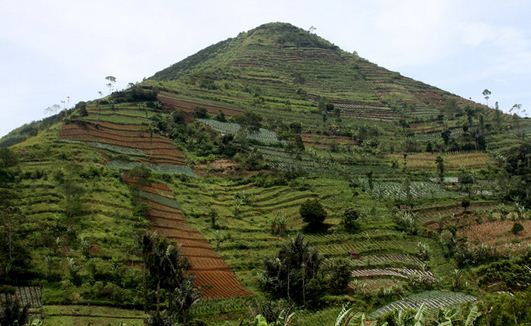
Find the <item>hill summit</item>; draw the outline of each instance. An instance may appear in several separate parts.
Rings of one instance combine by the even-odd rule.
[[[401,119],[418,120],[435,117],[443,110],[454,111],[457,104],[473,104],[468,101],[436,88],[403,76],[376,65],[354,54],[343,51],[335,45],[312,33],[286,23],[268,23],[208,47],[189,57],[155,74],[150,80],[154,81],[193,84],[210,92],[214,90],[225,90],[224,101],[242,102],[242,97],[249,98],[245,105],[257,104],[274,107],[278,106],[278,98],[310,108],[317,106],[319,99],[323,98],[335,104],[348,114],[353,113],[371,118],[367,110],[373,111],[375,119],[397,120]]]

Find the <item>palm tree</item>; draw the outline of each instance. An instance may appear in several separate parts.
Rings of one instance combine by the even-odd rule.
[[[19,325],[26,325],[29,315],[29,306],[28,304],[21,306],[20,302],[14,298],[10,295],[5,295],[5,301],[3,305],[3,310],[0,310],[0,325],[12,326]]]

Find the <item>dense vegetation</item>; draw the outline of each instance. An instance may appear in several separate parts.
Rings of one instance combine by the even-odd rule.
[[[201,325],[275,325],[358,324],[367,318],[391,325],[431,325],[451,321],[459,325],[515,325],[529,323],[529,277],[531,149],[529,120],[509,115],[381,68],[354,54],[346,53],[320,37],[288,24],[272,22],[209,47],[137,84],[96,100],[78,103],[74,108],[20,128],[0,140],[0,295],[12,320],[45,313],[44,325],[87,323],[106,325],[121,319],[128,324],[173,325],[177,323]]]

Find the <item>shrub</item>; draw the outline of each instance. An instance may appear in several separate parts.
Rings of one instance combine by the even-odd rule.
[[[465,199],[463,201],[462,199],[461,205],[463,208],[466,213],[471,204],[470,201],[471,200]]]
[[[193,114],[194,118],[201,119],[207,119],[209,116],[207,109],[202,107],[196,107],[193,112]]]
[[[7,148],[0,148],[0,168],[5,168],[13,166],[17,164],[18,160],[15,154],[11,149]]]
[[[517,235],[521,233],[524,229],[523,225],[521,223],[515,222],[517,223],[514,223],[512,228],[511,231],[513,234]]]
[[[271,233],[274,235],[279,236],[283,236],[286,234],[287,230],[287,218],[283,215],[278,214],[280,215],[275,216],[271,224]]]
[[[128,173],[129,176],[136,179],[136,182],[141,185],[146,185],[150,183],[151,175],[151,170],[145,166],[141,165],[142,166],[137,166],[130,170]]]
[[[420,242],[418,242],[417,247],[417,255],[420,259],[424,261],[428,261],[429,259],[429,251],[430,251],[429,247],[426,243]]]
[[[300,215],[304,222],[308,223],[308,226],[313,229],[321,227],[327,215],[327,213],[319,201],[315,199],[316,200],[308,200],[301,205],[299,211]]]
[[[416,223],[415,221],[416,217],[413,212],[401,210],[395,214],[395,218],[396,228],[401,231],[403,231],[410,235],[415,235],[417,234],[417,230]]]
[[[344,213],[343,216],[343,224],[346,230],[351,231],[357,231],[360,227],[358,220],[359,218],[359,212],[352,208],[347,208]]]

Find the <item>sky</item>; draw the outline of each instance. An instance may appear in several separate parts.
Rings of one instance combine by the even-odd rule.
[[[478,1],[440,0],[303,0],[285,1],[227,0],[223,1],[139,0],[0,0],[0,137],[23,124],[46,117],[45,108],[64,101],[72,106],[80,100],[90,100],[98,97],[98,91],[106,92],[105,76],[116,76],[118,89],[130,83],[140,81],[209,45],[265,23],[277,21],[288,22],[305,29],[315,26],[316,33],[347,51],[355,51],[361,56],[381,66],[478,102],[485,103],[482,92],[487,87],[492,93],[488,104],[498,101],[502,110],[507,111],[515,104],[521,104],[529,116],[531,105],[531,0]]]

